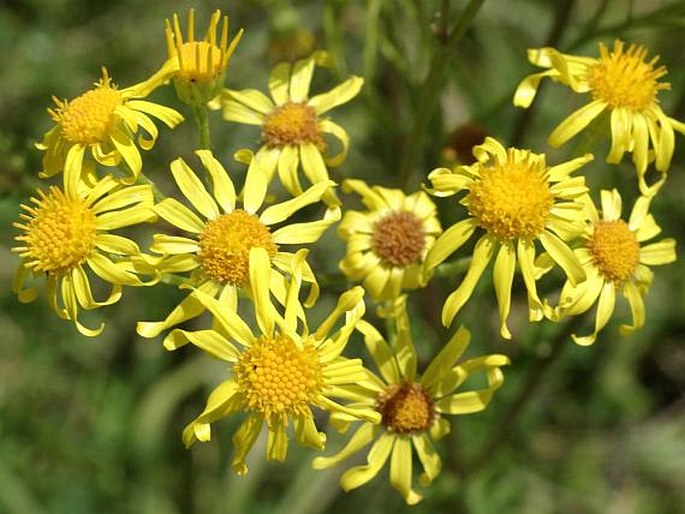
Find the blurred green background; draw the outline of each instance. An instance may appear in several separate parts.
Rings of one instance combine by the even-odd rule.
[[[622,308],[592,348],[569,345],[544,375],[531,401],[505,431],[509,440],[479,468],[468,474],[468,465],[498,425],[507,406],[546,355],[559,328],[546,323],[530,326],[525,321],[525,292],[517,279],[511,325],[516,338],[506,343],[499,338],[496,308],[489,280],[481,281],[481,294],[462,312],[461,319],[473,332],[472,355],[501,351],[513,356],[504,386],[485,413],[454,419],[454,432],[441,446],[445,469],[420,506],[409,509],[389,486],[386,472],[365,487],[347,495],[337,488],[338,470],[315,473],[308,468],[312,453],[292,445],[285,465],[265,463],[258,442],[248,477],[236,477],[230,472],[230,436],[238,420],[224,420],[216,425],[212,442],[184,450],[179,431],[202,409],[207,392],[225,376],[225,366],[188,348],[170,355],[157,341],[142,341],[134,332],[137,319],[161,319],[183,295],[169,286],[128,291],[121,303],[95,313],[108,319],[104,336],[87,340],[49,311],[45,299],[21,306],[9,290],[17,259],[11,252],[19,208],[39,185],[40,154],[33,146],[53,124],[46,112],[53,96],[72,99],[91,87],[104,64],[121,87],[133,84],[154,72],[167,57],[162,23],[176,11],[185,20],[188,7],[197,7],[197,33],[202,33],[215,7],[229,12],[233,31],[242,26],[246,33],[233,58],[227,82],[230,87],[265,89],[269,69],[279,60],[299,57],[313,46],[333,52],[337,68],[316,78],[314,88],[323,91],[351,72],[367,79],[362,95],[332,115],[352,135],[352,154],[333,178],[354,177],[396,188],[416,121],[427,105],[420,94],[441,23],[437,13],[447,3],[453,21],[468,2],[413,0],[247,0],[230,2],[62,0],[7,0],[0,5],[0,215],[3,229],[0,244],[0,513],[20,514],[137,513],[236,513],[401,512],[674,514],[685,506],[685,268],[681,261],[659,269],[647,302],[647,325],[629,339],[618,336],[617,325],[628,313]],[[647,45],[668,67],[672,90],[659,96],[669,116],[685,121],[685,1],[488,0],[448,59],[443,82],[410,171],[413,188],[438,164],[449,133],[457,126],[473,122],[501,140],[548,153],[551,164],[570,157],[579,146],[575,141],[554,152],[546,144],[546,134],[584,100],[560,86],[545,87],[530,116],[510,105],[517,81],[535,70],[526,62],[525,49],[552,43],[563,51],[595,55],[597,42],[619,37]],[[681,257],[685,232],[685,139],[678,134],[670,178],[651,208],[666,237],[677,237]],[[457,279],[431,287],[412,300],[414,330],[422,359],[428,361],[450,334],[439,325],[440,304]],[[189,122],[173,133],[162,127],[159,145],[144,155],[145,170],[165,187],[166,168],[173,157],[191,155],[196,137]],[[587,170],[593,187],[617,187],[625,197],[624,209],[631,205],[636,191],[633,165],[608,166],[603,163],[606,147],[597,148],[597,159]],[[212,117],[215,154],[231,169],[242,170],[231,158],[235,149],[258,144],[258,131],[226,123]],[[313,252],[314,267],[334,273],[344,249],[332,230]],[[190,113],[176,103],[171,87],[154,93],[151,100],[175,106],[190,119]],[[339,289],[332,289],[319,301],[325,313]],[[439,202],[445,226],[453,220],[445,202]],[[341,443],[332,435],[327,454]]]

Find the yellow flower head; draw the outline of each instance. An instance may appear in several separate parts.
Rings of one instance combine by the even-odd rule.
[[[492,258],[496,254],[493,279],[500,313],[502,338],[511,338],[506,322],[510,309],[512,284],[517,261],[528,291],[529,317],[531,321],[539,321],[544,313],[536,290],[535,241],[539,241],[552,258],[565,272],[571,283],[576,284],[585,278],[584,272],[570,248],[563,242],[582,232],[586,215],[578,198],[587,191],[583,177],[571,177],[570,174],[591,160],[590,154],[553,167],[546,166],[544,155],[513,148],[506,149],[494,139],[488,137],[484,144],[473,148],[478,162],[470,166],[461,166],[454,169],[438,168],[429,175],[433,188],[430,192],[437,196],[449,196],[464,191],[468,192],[460,202],[467,207],[470,216],[444,231],[426,255],[425,267],[430,270],[442,263],[448,256],[457,250],[479,229],[485,231],[476,244],[469,268],[463,282],[447,299],[442,312],[443,325],[448,326],[472,294],[477,282]]]
[[[235,187],[228,174],[219,161],[208,150],[198,150],[196,154],[211,178],[212,192],[208,192],[200,179],[181,157],[171,163],[171,172],[180,190],[200,215],[173,198],[168,198],[153,207],[159,216],[191,236],[155,234],[150,249],[164,257],[157,267],[161,273],[192,273],[188,283],[211,296],[218,297],[225,308],[236,311],[239,290],[244,290],[249,296],[250,273],[262,273],[272,268],[277,269],[271,284],[271,291],[281,303],[286,300],[282,280],[291,265],[294,254],[280,250],[282,245],[302,245],[316,242],[329,226],[340,219],[340,210],[337,206],[327,209],[322,219],[317,221],[287,224],[288,219],[301,209],[318,201],[334,183],[328,181],[318,183],[291,200],[263,208],[268,184],[256,158],[248,170],[241,206],[237,201]],[[138,333],[144,337],[155,337],[168,328],[199,315],[204,309],[191,294],[185,299],[162,322],[139,322]],[[251,270],[250,265],[250,251],[256,247],[265,249],[269,258],[267,270]],[[304,281],[311,284],[311,294],[306,304],[311,305],[318,295],[318,286],[311,268],[306,263],[301,267]]]
[[[546,315],[556,321],[566,316],[582,314],[597,303],[597,310],[593,334],[581,337],[573,335],[573,340],[579,345],[589,345],[594,343],[598,332],[606,326],[614,311],[616,296],[619,292],[627,299],[632,315],[632,325],[621,325],[618,330],[623,334],[631,333],[644,325],[645,317],[644,298],[652,282],[653,275],[648,266],[667,264],[676,261],[675,240],[670,238],[646,245],[641,245],[662,232],[649,212],[650,197],[642,196],[635,203],[628,222],[621,219],[622,199],[617,190],[605,191],[601,192],[601,218],[589,197],[584,198],[590,217],[590,223],[583,237],[583,245],[574,251],[586,272],[587,280],[575,286],[567,282],[561,291],[559,307],[553,308],[546,306]]]
[[[178,15],[174,13],[173,20],[173,25],[167,18],[166,23],[166,38],[169,58],[169,62],[173,63],[175,70],[173,80],[179,99],[188,104],[195,105],[203,105],[216,96],[222,88],[229,61],[243,34],[242,28],[228,44],[228,16],[221,17],[221,11],[216,9],[211,18],[209,27],[202,41],[195,41],[194,9],[190,9],[188,16],[187,38],[184,42]],[[217,30],[221,19],[222,23],[220,40],[217,40]]]
[[[141,255],[136,243],[126,238],[109,233],[107,231],[157,219],[152,209],[153,195],[150,186],[137,186],[123,187],[109,176],[95,184],[91,190],[82,189],[80,194],[65,192],[53,185],[47,193],[39,190],[39,197],[30,199],[34,205],[21,205],[26,212],[20,215],[21,221],[13,224],[23,232],[14,239],[20,244],[12,249],[22,259],[15,275],[12,288],[21,302],[31,302],[38,296],[35,287],[23,288],[28,275],[45,277],[50,305],[61,318],[73,321],[78,330],[86,336],[97,336],[103,331],[104,323],[94,330],[86,327],[78,321],[78,306],[90,310],[117,302],[121,298],[121,285],[141,286],[149,284],[138,279],[130,259]],[[86,267],[102,280],[113,285],[111,292],[104,301],[93,299]]]
[[[93,89],[70,101],[63,101],[53,97],[57,108],[47,110],[57,125],[46,133],[42,142],[36,146],[45,152],[41,177],[49,177],[64,171],[65,190],[75,193],[79,182],[86,181],[92,186],[95,162],[108,166],[119,166],[122,160],[126,164],[121,170],[130,175],[122,180],[128,184],[135,182],[142,168],[141,156],[136,144],[145,150],[152,149],[159,133],[150,116],[154,116],[171,128],[179,124],[184,118],[172,109],[141,99],[162,83],[165,78],[154,76],[146,81],[125,89],[118,89],[112,82],[107,72],[103,67],[103,76]],[[138,134],[141,128],[147,133],[147,137]],[[93,160],[86,155],[87,150]]]
[[[370,189],[362,180],[346,180],[343,184],[344,189],[357,193],[368,208],[367,212],[351,211],[346,212],[338,228],[338,233],[347,243],[347,254],[340,264],[341,269],[352,281],[363,280],[363,285],[374,300],[381,301],[397,298],[403,289],[413,289],[426,282],[423,265],[426,254],[441,231],[436,208],[426,192],[418,192],[407,196],[402,191],[375,186]]]
[[[424,472],[419,477],[420,484],[427,487],[441,472],[441,460],[434,446],[434,442],[450,432],[450,425],[443,415],[459,415],[479,412],[486,408],[495,392],[503,383],[502,366],[509,364],[509,359],[503,355],[494,354],[466,360],[457,364],[469,344],[470,334],[464,327],[460,327],[451,339],[428,366],[421,377],[417,376],[416,355],[409,331],[409,320],[403,306],[400,315],[395,319],[397,331],[397,346],[393,349],[375,328],[363,320],[358,321],[356,328],[364,335],[366,346],[380,373],[380,377],[367,371],[367,379],[349,390],[349,396],[355,400],[348,407],[375,409],[381,416],[381,424],[363,423],[351,437],[346,446],[335,456],[314,458],[313,465],[315,469],[329,468],[338,464],[373,442],[367,454],[367,464],[350,468],[341,476],[340,485],[347,492],[372,480],[390,459],[390,483],[404,498],[408,504],[417,504],[423,496],[412,488],[413,450],[417,453]],[[459,391],[462,385],[469,377],[484,371],[488,385],[481,390]],[[342,413],[332,413],[331,422],[343,432],[356,420]]]
[[[361,77],[353,76],[328,92],[309,98],[309,89],[315,66],[330,66],[330,57],[325,52],[316,52],[309,57],[293,64],[281,63],[274,68],[269,79],[270,98],[257,90],[251,89],[241,91],[226,89],[222,91],[218,105],[222,109],[224,120],[261,126],[263,146],[255,153],[269,181],[277,170],[284,188],[294,195],[298,195],[303,191],[298,175],[300,163],[309,182],[316,184],[329,179],[327,166],[338,166],[346,159],[349,143],[349,137],[344,129],[323,115],[335,107],[347,102],[356,96],[362,87],[363,81]],[[328,143],[325,138],[326,133],[337,139],[342,147],[339,153],[327,157]],[[334,193],[330,190],[324,199],[329,203],[339,203]]]
[[[344,388],[365,379],[366,375],[360,359],[349,359],[341,356],[355,325],[364,314],[363,291],[359,286],[342,294],[336,307],[315,332],[310,332],[298,298],[302,271],[306,250],[298,251],[292,262],[291,276],[295,277],[287,286],[287,300],[283,316],[279,315],[269,296],[270,269],[268,253],[262,248],[255,247],[250,253],[250,268],[266,271],[250,274],[250,286],[254,293],[257,334],[235,312],[225,309],[220,301],[198,290],[192,294],[214,317],[214,329],[194,332],[174,329],[165,342],[166,349],[172,350],[190,343],[231,364],[231,376],[212,392],[202,413],[185,428],[182,438],[188,447],[198,440],[203,442],[211,440],[211,424],[223,417],[242,412],[248,415],[233,436],[235,450],[232,466],[235,473],[244,474],[248,471],[245,460],[264,424],[268,429],[267,460],[285,461],[289,439],[286,431],[292,422],[298,444],[321,450],[325,443],[325,434],[318,431],[314,421],[313,409],[344,413],[352,418],[378,422],[381,416],[370,406],[347,407],[331,399],[337,397],[347,398]],[[334,332],[333,327],[344,315],[344,324]]]
[[[660,91],[670,89],[670,84],[658,80],[668,73],[664,66],[657,66],[658,56],[647,61],[647,50],[643,47],[632,44],[626,49],[623,41],[615,40],[612,51],[600,42],[598,59],[563,54],[552,48],[531,49],[528,53],[529,60],[535,65],[549,69],[543,72],[529,76],[522,81],[514,95],[514,105],[526,108],[532,103],[541,80],[546,77],[569,86],[576,93],[590,93],[591,99],[589,103],[572,114],[557,127],[549,137],[549,143],[555,147],[563,144],[585,128],[596,118],[606,111],[610,112],[611,136],[613,142],[606,162],[619,163],[625,152],[632,152],[638,175],[640,189],[643,194],[654,194],[664,181],[665,175],[655,184],[648,186],[645,180],[645,173],[650,161],[656,158],[656,170],[663,172],[668,171],[674,150],[674,130],[685,135],[685,124],[667,116],[660,107],[658,97]]]

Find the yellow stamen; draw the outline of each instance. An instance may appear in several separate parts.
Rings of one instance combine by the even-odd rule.
[[[529,161],[496,163],[490,167],[480,169],[480,178],[470,186],[470,194],[466,197],[465,202],[470,212],[478,221],[480,226],[501,240],[508,240],[513,238],[532,239],[543,231],[547,218],[554,203],[554,197],[550,189],[545,173],[544,163],[539,160],[527,160]]]
[[[111,133],[116,120],[114,116],[114,111],[118,106],[123,104],[123,99],[119,91],[111,85],[111,80],[104,69],[103,77],[96,85],[95,89],[89,91],[69,102],[53,98],[57,105],[57,109],[47,109],[51,116],[60,126],[62,135],[68,142],[84,144],[95,144],[104,142]]]
[[[625,221],[621,220],[614,221],[600,221],[595,225],[593,234],[587,242],[587,246],[592,255],[594,263],[605,278],[611,281],[620,283],[632,276],[639,262],[640,247],[635,235],[628,227]]]
[[[96,232],[96,215],[84,199],[69,199],[58,187],[52,186],[47,194],[39,190],[40,199],[31,198],[36,207],[21,205],[30,215],[22,214],[21,218],[27,223],[14,223],[14,226],[23,230],[26,233],[15,238],[26,246],[13,248],[26,262],[26,266],[34,271],[61,274],[72,269],[84,261],[94,251]]]
[[[249,270],[249,253],[251,248],[257,246],[265,248],[272,259],[276,254],[277,247],[268,228],[260,222],[258,218],[242,210],[237,210],[231,213],[222,215],[218,218],[208,222],[200,235],[199,242],[200,249],[199,254],[203,271],[212,278],[220,282],[241,286],[247,281]]]
[[[653,57],[650,62],[645,62],[647,51],[644,47],[631,44],[624,53],[624,42],[616,40],[614,44],[613,52],[609,52],[606,46],[600,42],[600,53],[599,62],[588,69],[588,75],[587,79],[594,99],[608,103],[610,107],[615,108],[625,107],[637,111],[641,111],[656,101],[658,91],[670,89],[670,83],[659,83],[658,79],[668,73],[664,66],[655,67],[659,57]]]
[[[313,108],[304,103],[287,102],[278,108],[268,116],[262,127],[262,136],[267,145],[279,147],[290,145],[299,145],[305,143],[314,143],[321,152],[325,150],[326,144],[322,134],[319,130],[317,124],[317,117]]]
[[[271,422],[273,417],[278,417],[284,420],[290,415],[311,415],[311,404],[316,403],[323,386],[323,370],[316,350],[313,346],[306,344],[300,349],[290,337],[282,335],[275,338],[263,337],[254,342],[240,357],[234,366],[234,375],[240,392],[244,395],[248,408],[262,413],[267,422]]]
[[[379,394],[377,410],[382,416],[381,422],[389,431],[404,435],[428,430],[437,416],[430,396],[420,384],[407,382],[400,384],[392,384]]]
[[[425,235],[422,222],[410,211],[397,211],[387,215],[375,223],[372,238],[372,246],[376,255],[388,264],[400,267],[407,266],[419,261],[425,246]]]

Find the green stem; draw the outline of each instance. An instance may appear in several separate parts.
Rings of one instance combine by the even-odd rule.
[[[158,203],[166,198],[166,195],[162,192],[159,189],[154,182],[142,173],[138,177],[137,182],[143,184],[150,186],[152,190],[155,202]]]
[[[485,0],[471,0],[450,30],[446,38],[439,38],[440,45],[431,62],[428,73],[421,88],[419,104],[412,131],[406,143],[400,166],[400,179],[403,187],[406,191],[410,185],[411,178],[417,155],[422,145],[424,133],[439,100],[439,92],[444,79],[449,58],[455,50],[456,44],[465,33],[483,4]],[[442,13],[445,17],[448,13]]]
[[[466,257],[457,260],[442,264],[437,267],[434,272],[435,277],[451,277],[458,274],[466,271],[469,267],[473,257]]]
[[[207,106],[203,105],[194,105],[193,110],[196,124],[198,128],[200,139],[200,149],[211,149],[210,135],[210,131]]]

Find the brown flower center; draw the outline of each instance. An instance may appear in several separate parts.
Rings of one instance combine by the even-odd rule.
[[[402,267],[419,262],[425,247],[425,235],[422,222],[410,211],[396,211],[385,216],[375,223],[372,238],[372,247],[377,256],[386,263],[395,266]]]
[[[403,435],[427,431],[437,416],[431,397],[419,383],[405,383],[389,385],[379,396],[377,410],[382,416],[381,422],[387,430]]]
[[[321,151],[325,151],[326,143],[317,125],[317,117],[314,109],[303,102],[298,103],[292,102],[287,102],[268,115],[262,127],[262,136],[267,145],[278,147],[289,145],[299,145],[305,143],[313,143]]]

